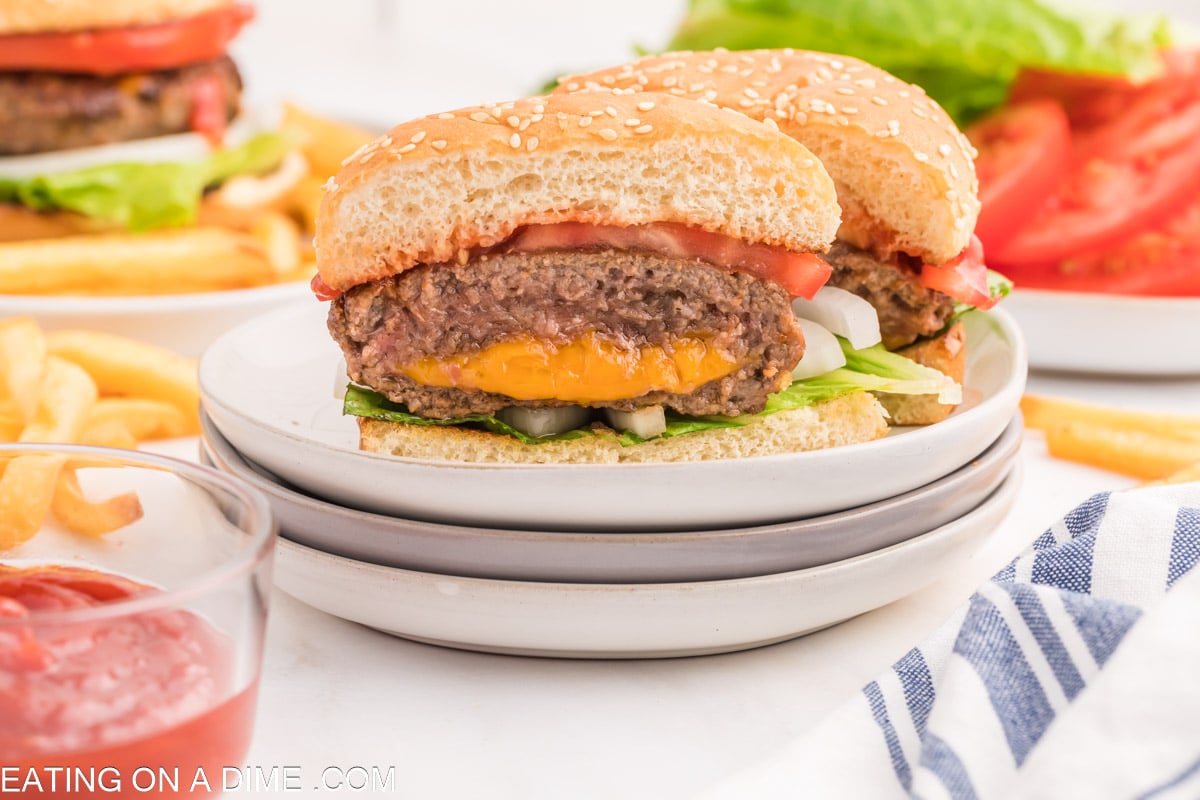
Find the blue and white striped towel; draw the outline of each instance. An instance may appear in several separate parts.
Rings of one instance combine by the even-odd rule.
[[[1200,798],[1200,570],[1192,570],[1200,558],[1200,483],[1095,495],[1041,535],[1033,545],[986,584],[926,642],[912,650],[804,738],[720,786],[714,797],[977,798],[1139,798],[1168,800]]]

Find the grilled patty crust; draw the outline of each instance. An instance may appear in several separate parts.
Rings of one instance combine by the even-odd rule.
[[[703,337],[742,366],[686,395],[656,391],[636,397],[592,405],[627,411],[658,403],[688,415],[755,413],[763,408],[768,395],[790,384],[790,372],[803,353],[803,338],[791,310],[789,295],[779,286],[702,262],[612,249],[485,255],[466,265],[421,266],[392,277],[351,288],[332,302],[328,322],[330,332],[345,353],[350,378],[406,406],[413,414],[446,419],[474,413],[492,413],[507,406],[548,407],[567,405],[554,399],[520,401],[498,394],[419,385],[397,369],[426,357],[450,358],[524,335],[563,345],[591,333],[628,347],[663,346],[685,335]]]
[[[215,79],[220,87],[228,120],[238,112],[242,84],[237,68],[227,56],[215,60],[164,71],[126,74],[109,77],[41,72],[0,72],[0,155],[19,155],[78,148],[190,131],[196,83]]]
[[[834,269],[827,285],[851,291],[869,302],[877,310],[884,347],[893,350],[911,344],[919,338],[932,335],[943,329],[955,312],[954,301],[948,296],[921,284],[916,270],[900,262],[898,257],[883,261],[869,252],[859,249],[839,240],[823,257]]]

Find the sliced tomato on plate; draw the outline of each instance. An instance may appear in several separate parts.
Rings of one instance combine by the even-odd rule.
[[[111,75],[138,71],[167,69],[217,58],[224,54],[230,42],[246,22],[253,18],[255,10],[248,4],[236,3],[226,7],[185,19],[153,25],[59,33],[20,34],[0,37],[0,70],[39,70],[57,72]]]
[[[1008,275],[1018,287],[1055,290],[1157,296],[1200,296],[1200,196],[1156,229],[1141,232],[1123,241],[1099,250],[1077,254],[1056,263],[1023,265],[1009,270]]]
[[[979,152],[975,164],[979,182],[979,197],[982,209],[974,231],[988,251],[999,248],[1032,219],[1045,198],[1051,195],[1069,163],[1071,143],[1067,116],[1057,101],[1042,99],[1004,107],[971,125],[965,133]]]
[[[615,249],[648,252],[675,258],[703,260],[730,271],[739,271],[780,285],[794,297],[811,298],[828,279],[832,271],[830,265],[816,254],[795,252],[782,247],[747,242],[731,237],[676,223],[659,223],[630,226],[594,225],[576,221],[551,224],[525,226],[500,248],[510,252],[530,252],[611,247]]]

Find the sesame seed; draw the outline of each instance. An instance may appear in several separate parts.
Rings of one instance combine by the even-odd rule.
[[[625,120],[624,125],[627,127],[638,127],[641,123],[638,118],[629,118]]]
[[[544,117],[542,113],[538,112],[530,116],[528,120],[531,123],[538,123],[542,121]]]
[[[728,64],[720,68],[720,71],[724,73],[734,74],[738,74],[738,67],[734,64]]]
[[[759,93],[754,89],[747,86],[742,92],[749,98],[756,99],[760,97]]]
[[[613,141],[618,138],[618,134],[614,129],[606,128],[599,131],[600,136],[607,141]]]
[[[944,157],[948,157],[951,153],[951,147],[947,144],[944,143],[939,145],[938,152]]]
[[[322,187],[327,192],[337,191],[338,186],[335,181],[334,177],[330,176]]]
[[[533,106],[533,110],[535,114],[540,115],[544,113],[545,107],[543,103],[538,103]]]
[[[370,151],[359,160],[359,164],[365,164],[369,162],[375,155],[377,151]]]
[[[954,163],[950,161],[949,165],[949,172],[953,178],[957,179],[959,175],[958,171]]]
[[[477,122],[487,122],[490,118],[486,112],[478,111],[474,112],[470,115],[470,119]]]
[[[876,96],[872,96],[871,101],[875,104],[881,106],[887,106],[888,104],[886,100],[882,97],[877,95]]]
[[[653,130],[653,126],[649,124],[643,124],[636,128],[634,132],[638,134],[645,134],[649,133]]]
[[[773,130],[778,131],[779,129],[778,124],[776,123],[774,118],[766,117],[762,120],[765,125]]]
[[[617,112],[615,108],[611,106],[606,106],[602,112],[613,118],[617,117]]]
[[[639,111],[643,112],[647,112],[653,109],[656,104],[652,101],[643,101],[638,103],[636,107]]]
[[[842,95],[854,95],[855,91],[849,87],[840,87],[836,89],[836,93]]]
[[[741,98],[739,102],[739,106],[743,108],[748,108],[755,105],[755,101],[748,98]]]
[[[928,119],[928,114],[921,109],[913,105],[912,109],[912,113],[919,118],[924,119]]]
[[[615,77],[611,75],[607,75],[602,78],[603,84],[610,86],[615,84]]]
[[[888,129],[882,129],[877,131],[876,131],[874,135],[879,138],[888,138],[891,134]]]
[[[929,162],[929,157],[925,152],[916,151],[914,153],[914,157],[918,162],[925,163]]]
[[[737,73],[739,76],[744,78],[749,77],[753,74],[754,70],[751,68],[747,68],[742,70]]]
[[[586,127],[592,123],[593,118],[589,116],[579,118],[579,127]]]
[[[526,146],[528,151],[532,152],[537,147],[539,140],[537,137],[530,137],[527,141]]]
[[[394,139],[389,135],[385,135],[379,142],[379,146],[386,148],[392,146]]]
[[[901,90],[897,92],[898,97],[906,98],[910,97],[910,92],[907,90]]]
[[[678,82],[678,77],[673,75],[666,77],[663,81],[663,86],[669,88],[675,86]]]
[[[411,138],[410,142],[414,144],[419,143],[426,138],[426,131],[420,131]],[[391,143],[385,143],[385,147],[386,146]]]
[[[452,119],[456,116],[452,113],[448,112],[444,112],[437,115],[438,118],[444,120],[448,119]]]
[[[568,83],[566,87],[568,91],[572,92],[580,90],[580,83],[573,81]]]
[[[506,122],[510,127],[517,128],[520,123],[520,116],[512,115],[507,118]]]
[[[870,78],[863,78],[855,81],[855,84],[861,87],[871,89],[875,88],[876,84],[874,80]]]
[[[416,148],[416,144],[409,143],[400,148],[397,151],[398,154],[404,154],[410,152]]]
[[[587,113],[592,117],[599,117],[604,115],[604,111],[600,110],[595,110]]]
[[[444,150],[447,144],[446,140],[439,140],[430,141],[430,146],[434,149],[438,151]]]
[[[844,106],[841,111],[845,114],[853,115],[858,113],[859,109],[854,106]]]

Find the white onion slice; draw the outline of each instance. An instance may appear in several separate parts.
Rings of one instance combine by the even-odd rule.
[[[833,286],[823,286],[811,300],[796,298],[791,305],[796,316],[816,322],[835,334],[849,340],[852,347],[857,350],[878,344],[881,340],[878,316],[873,306],[865,300],[851,292]]]
[[[0,178],[24,180],[36,177],[76,171],[92,167],[123,162],[158,163],[195,162],[209,157],[213,151],[212,145],[202,134],[190,132],[90,147],[28,155],[0,157]],[[229,126],[224,141],[224,147],[236,147],[264,129],[261,120],[244,114]]]
[[[616,430],[629,432],[644,439],[648,439],[661,435],[666,429],[666,422],[664,408],[660,405],[653,405],[631,412],[621,411],[613,409],[605,409],[605,415],[611,426]]]
[[[530,408],[514,406],[500,409],[495,416],[503,422],[531,437],[538,438],[562,433],[582,426],[588,421],[589,413],[587,409],[580,406],[567,406],[552,408]]]
[[[347,365],[343,356],[338,361],[335,367],[333,385],[333,397],[338,400],[344,400],[346,395],[349,381]]]
[[[820,324],[801,317],[798,321],[805,340],[805,353],[791,373],[795,381],[817,376],[839,368],[846,364],[846,357],[835,335]]]

